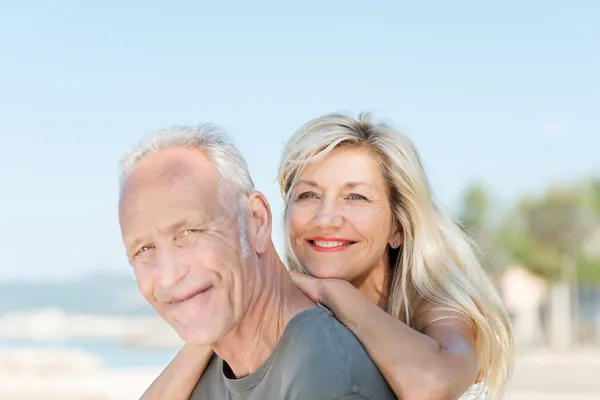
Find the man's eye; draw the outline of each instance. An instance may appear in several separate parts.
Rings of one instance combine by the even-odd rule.
[[[154,248],[154,246],[152,245],[143,245],[134,255],[134,257],[138,255]]]
[[[177,236],[176,239],[180,239],[188,237],[201,231],[200,229],[184,229],[186,230],[182,230]]]

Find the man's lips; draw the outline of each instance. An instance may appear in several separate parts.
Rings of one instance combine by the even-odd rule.
[[[184,295],[173,297],[166,301],[164,302],[171,304],[181,303],[186,301],[206,292],[212,288],[212,285],[207,285],[209,286],[204,286],[201,288],[188,293]]]

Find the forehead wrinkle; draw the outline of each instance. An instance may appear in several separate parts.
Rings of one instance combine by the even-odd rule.
[[[149,171],[143,168],[131,175],[123,190],[120,202],[121,223],[129,228],[124,233],[131,239],[126,246],[130,247],[138,241],[144,241],[143,237],[149,235],[153,230],[165,233],[173,229],[177,225],[193,219],[204,220],[209,216],[206,210],[214,206],[214,196],[210,196],[210,190],[203,190],[202,180],[192,174],[171,170],[157,177],[156,171]]]
[[[214,200],[209,191],[201,190],[195,179],[191,178],[176,183],[173,188],[165,191],[160,191],[154,190],[149,193],[142,193],[137,197],[144,200],[141,202],[137,201],[137,209],[133,211],[132,215],[138,214],[148,209],[155,211],[152,219],[159,231],[166,231],[173,230],[166,227],[194,220],[203,220],[209,217],[207,210],[214,206]],[[151,199],[148,203],[145,199]]]
[[[313,187],[319,187],[319,185],[316,181],[312,180],[308,180],[302,179],[303,180],[299,180],[296,184],[296,186],[303,185],[305,185]]]
[[[375,186],[369,182],[363,181],[348,181],[340,186],[345,189],[350,189],[358,187],[364,187],[368,189],[374,190]],[[296,187],[300,185],[305,185],[307,186],[321,188],[321,185],[317,181],[311,180],[306,180],[304,179],[299,181],[296,185]]]

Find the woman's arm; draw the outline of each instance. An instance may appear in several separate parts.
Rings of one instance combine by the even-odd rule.
[[[458,318],[459,314],[445,311],[437,311],[428,303],[418,314],[426,314],[428,320],[438,320],[425,328],[422,334],[387,313],[346,281],[331,279],[319,279],[297,274],[292,274],[295,283],[312,299],[325,305],[357,336],[390,385],[396,395],[403,400],[442,400],[457,399],[475,382],[478,372],[478,363],[473,328],[462,319]],[[447,316],[452,318],[438,319]]]
[[[205,346],[199,347],[186,344],[178,353],[165,369],[154,381],[144,393],[140,400],[188,400],[192,392],[209,361],[213,353],[212,349]]]

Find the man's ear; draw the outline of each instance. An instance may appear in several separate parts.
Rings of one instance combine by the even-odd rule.
[[[251,234],[250,242],[255,246],[255,251],[259,254],[263,254],[267,249],[271,240],[272,226],[272,217],[270,207],[266,198],[260,191],[254,191],[249,197],[247,204],[250,215],[250,222],[248,228],[250,236]]]

